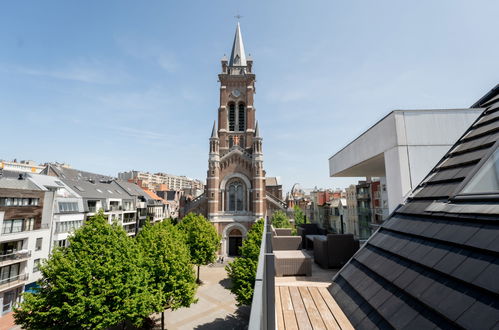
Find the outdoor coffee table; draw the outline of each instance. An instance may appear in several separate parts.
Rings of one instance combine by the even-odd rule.
[[[291,276],[300,275],[311,276],[312,272],[312,258],[300,250],[283,250],[279,251],[274,251],[275,259],[275,266],[276,276],[293,275]]]

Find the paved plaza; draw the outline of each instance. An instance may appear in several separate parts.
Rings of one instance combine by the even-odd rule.
[[[246,329],[250,312],[248,307],[237,307],[235,297],[226,288],[229,283],[225,269],[224,268],[225,264],[215,264],[211,266],[202,266],[200,276],[203,283],[198,289],[196,296],[200,300],[188,308],[183,308],[173,311],[168,310],[165,314],[165,328],[170,330],[179,329]],[[160,315],[155,315],[156,323],[160,327]]]

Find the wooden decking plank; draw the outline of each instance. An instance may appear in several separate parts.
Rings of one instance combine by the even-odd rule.
[[[333,315],[337,321],[341,329],[354,329],[350,322],[330,293],[327,288],[322,287],[318,288],[318,289],[327,305],[331,311]]]
[[[300,294],[298,287],[289,287],[289,290],[294,309],[297,322],[300,330],[313,329],[311,324]]]
[[[275,305],[276,315],[277,325],[277,329],[285,329],[282,304],[281,305],[280,288],[276,286],[275,291],[275,301],[276,299]]]
[[[314,301],[307,287],[303,286],[304,287],[298,287],[307,313],[311,324],[314,329],[326,329],[326,327],[314,302]]]
[[[292,301],[288,287],[280,287],[281,302],[284,321],[284,328],[292,330],[298,329],[298,326],[293,305]]]
[[[327,329],[335,330],[339,330],[341,329],[321,295],[317,287],[308,287],[309,291],[313,299],[321,317]]]

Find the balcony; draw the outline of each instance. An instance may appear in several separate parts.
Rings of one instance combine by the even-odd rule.
[[[21,283],[27,280],[28,278],[28,273],[23,273],[25,274],[20,274],[9,278],[3,279],[0,280],[0,290],[6,289],[7,288],[12,287]]]
[[[369,194],[367,193],[358,193],[357,195],[357,199],[364,199],[366,200],[370,198]]]
[[[29,258],[31,255],[31,250],[20,250],[18,251],[3,255],[0,255],[0,263],[2,263],[6,261],[10,261],[14,260],[19,261],[19,260]]]
[[[88,208],[88,212],[91,213],[96,213],[97,211],[97,207],[95,206],[89,206]]]
[[[312,274],[308,276],[289,276],[275,277],[275,255],[273,251],[270,225],[265,221],[255,281],[249,324],[248,330],[265,329],[269,330],[280,329],[354,329],[348,319],[340,308],[328,289],[337,270],[325,269],[320,268],[316,263],[312,262]],[[275,251],[279,252],[293,252],[291,251]]]
[[[30,229],[28,228],[22,228],[22,230],[18,231],[12,231],[4,228],[2,231],[2,235],[11,235],[28,232],[34,231],[38,230],[49,229],[49,224],[42,224],[37,228]]]

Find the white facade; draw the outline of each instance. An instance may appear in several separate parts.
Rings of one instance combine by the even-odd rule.
[[[23,161],[25,160],[18,162],[14,162],[0,161],[0,169],[16,172],[17,172],[40,173],[44,168],[44,166],[36,165],[35,161]]]
[[[435,165],[480,114],[480,109],[446,109],[442,110],[399,110],[393,111],[345,147],[329,158],[330,177],[385,177],[387,186],[388,206],[390,213],[403,201],[405,197],[424,177]]]

